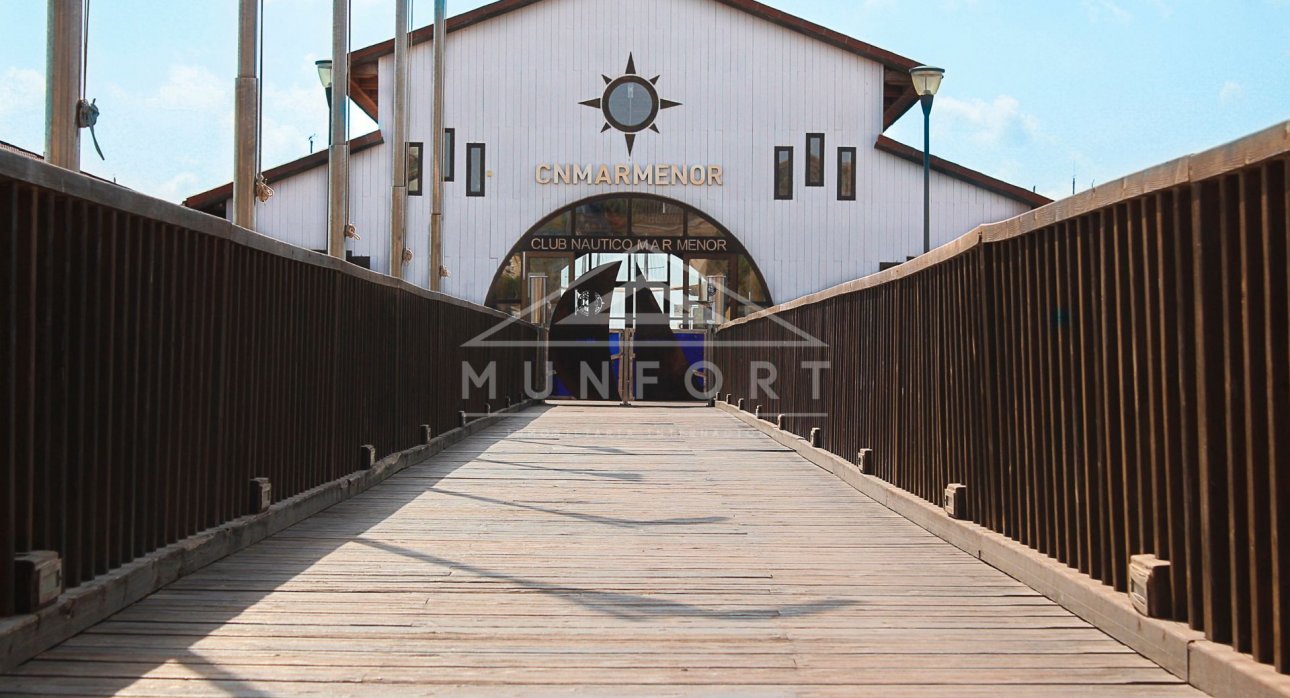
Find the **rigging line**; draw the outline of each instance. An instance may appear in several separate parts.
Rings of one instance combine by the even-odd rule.
[[[346,83],[341,94],[344,112],[346,116],[345,123],[346,131],[343,135],[343,142],[348,143],[351,130],[351,125],[349,117],[349,85],[352,79],[350,72],[351,65],[349,58],[352,47],[352,29],[353,25],[352,0],[347,0],[347,17],[346,26],[347,30],[346,51],[345,55],[343,59],[346,63],[345,67]]]
[[[266,19],[265,14],[265,0],[260,0],[260,9],[258,18],[259,24],[259,36],[257,48],[258,55],[257,86],[257,112],[256,135],[256,178],[262,175],[263,131],[263,97],[266,86],[264,76],[264,39]]]
[[[81,87],[80,96],[83,101],[87,97],[87,92],[88,60],[89,34],[90,0],[84,0],[83,6],[82,29],[82,62]]]

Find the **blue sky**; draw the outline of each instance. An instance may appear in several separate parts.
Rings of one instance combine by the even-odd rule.
[[[772,5],[889,50],[948,69],[933,116],[933,150],[941,156],[1051,196],[1069,195],[1073,174],[1080,189],[1237,138],[1290,117],[1290,0],[1013,0],[771,0]],[[233,0],[92,0],[88,89],[103,111],[98,131],[108,161],[100,162],[86,139],[84,169],[141,191],[174,201],[230,180],[236,4]],[[309,153],[308,136],[325,145],[328,114],[312,63],[330,52],[330,0],[265,0],[265,167]],[[0,0],[0,139],[38,152],[43,150],[44,0]],[[392,36],[393,4],[390,0],[354,0],[353,47],[365,46]],[[921,114],[915,108],[888,132],[899,141],[921,146]],[[430,22],[433,0],[414,0],[415,26]],[[448,0],[449,15],[486,4],[476,0]],[[375,127],[355,109],[354,135]]]

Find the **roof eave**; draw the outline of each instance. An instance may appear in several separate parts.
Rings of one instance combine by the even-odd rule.
[[[270,169],[264,172],[265,180],[271,184],[299,173],[327,165],[329,154],[327,150],[320,150],[308,155]],[[185,207],[200,210],[206,210],[233,197],[233,186],[231,182],[189,197],[182,202]],[[349,150],[352,155],[384,143],[382,133],[378,130],[367,134],[353,138],[349,142]]]
[[[1051,203],[1052,200],[1044,196],[936,156],[931,156],[931,169],[942,174],[974,185],[991,192],[1029,206],[1033,209]],[[875,149],[920,165],[923,161],[923,151],[895,140],[881,134],[874,145]]]

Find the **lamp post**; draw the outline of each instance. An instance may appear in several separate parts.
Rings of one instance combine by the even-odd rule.
[[[333,62],[329,59],[315,61],[320,82],[324,88],[329,109],[330,109],[332,97],[332,81],[333,83],[332,70]]]
[[[910,71],[915,91],[919,97],[924,115],[924,253],[929,252],[931,247],[930,224],[930,115],[934,98],[943,79],[944,69],[927,66],[917,66]]]

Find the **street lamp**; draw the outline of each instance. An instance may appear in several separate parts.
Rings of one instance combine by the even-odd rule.
[[[332,73],[333,62],[329,59],[325,59],[316,61],[316,67],[320,81],[325,91],[327,102],[330,109],[332,98],[332,86],[333,82]]]
[[[931,243],[930,232],[930,115],[934,97],[938,90],[944,75],[944,69],[928,66],[919,66],[911,69],[910,73],[915,90],[920,99],[924,116],[924,253],[929,252]]]

